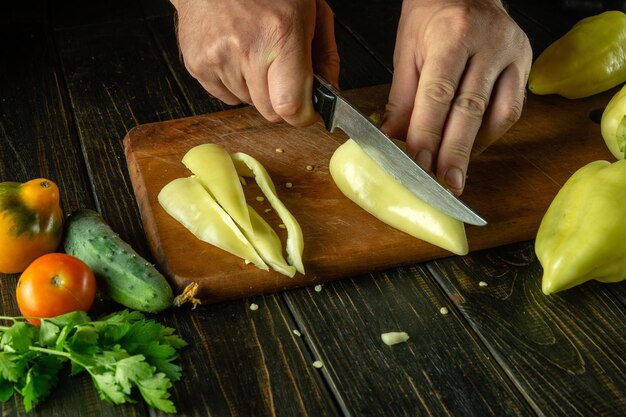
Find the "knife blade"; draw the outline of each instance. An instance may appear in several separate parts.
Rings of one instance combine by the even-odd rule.
[[[313,86],[313,101],[314,107],[320,114],[328,131],[333,132],[335,128],[339,128],[360,145],[362,149],[388,173],[421,200],[448,215],[459,220],[472,225],[485,226],[487,222],[447,189],[412,159],[383,132],[351,104],[341,96],[339,92],[319,76],[315,76]]]

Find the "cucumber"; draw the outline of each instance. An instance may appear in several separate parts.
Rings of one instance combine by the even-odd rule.
[[[86,209],[80,209],[73,212],[67,219],[63,245],[66,253],[79,258],[91,268],[99,284],[104,283],[104,291],[110,296],[112,300],[128,308],[144,312],[152,313],[164,310],[173,304],[173,290],[165,278],[154,266],[139,255],[129,244],[124,241],[112,230],[99,213]]]

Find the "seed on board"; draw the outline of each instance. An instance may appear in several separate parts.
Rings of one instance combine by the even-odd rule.
[[[488,283],[484,281],[480,281],[478,285],[481,287],[485,287],[488,286]]]
[[[314,168],[313,165],[307,165],[306,168],[307,171],[313,171]]]
[[[439,310],[442,315],[447,315],[449,312],[448,308],[444,306],[445,307],[441,307],[440,310]]]
[[[321,292],[322,290],[322,285],[318,284],[319,285],[315,285],[314,290],[317,292]]]
[[[292,330],[293,334],[299,337],[301,336],[301,332],[299,330],[295,329]]]
[[[286,229],[286,226],[285,225],[281,223],[281,224],[278,225],[278,227],[282,229]]]
[[[254,311],[258,310],[259,306],[255,303],[251,303],[249,307],[250,309],[250,310]]]
[[[322,361],[318,360],[317,360],[315,361],[314,361],[312,365],[316,368],[319,369],[323,367],[323,365]]]
[[[256,199],[256,201],[261,202],[262,202],[266,199],[262,196],[257,196]]]
[[[277,148],[274,150],[278,153],[282,153],[285,151],[281,148]]]
[[[292,188],[293,186],[294,185],[290,182],[286,182],[285,185],[286,188]]]

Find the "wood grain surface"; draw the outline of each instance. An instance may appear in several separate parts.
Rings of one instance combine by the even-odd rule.
[[[327,281],[448,256],[449,252],[414,238],[385,225],[344,197],[334,184],[328,172],[328,162],[336,147],[346,139],[344,132],[327,133],[320,122],[305,130],[267,122],[252,108],[243,108],[177,120],[141,125],[131,130],[125,138],[125,151],[131,178],[152,252],[160,266],[179,290],[194,281],[200,285],[199,298],[206,302],[221,301]],[[501,140],[472,163],[463,199],[490,223],[484,227],[466,226],[471,251],[533,239],[541,218],[558,189],[576,169],[593,160],[612,158],[601,137],[598,122],[593,120],[611,97],[613,91],[584,100],[571,101],[554,97],[529,96],[521,121]],[[161,188],[170,181],[191,174],[180,161],[184,153],[196,145],[209,142],[221,144],[230,152],[245,152],[259,160],[272,176],[281,198],[301,224],[305,238],[304,262],[307,273],[290,279],[274,272],[266,272],[197,239],[163,210],[156,199]],[[366,114],[380,110],[384,104],[389,87],[385,85],[350,91],[345,94]],[[267,202],[258,203],[255,198],[261,192],[253,185],[245,187],[249,202],[261,213],[269,206]],[[270,211],[268,219],[277,230],[280,219]],[[293,183],[293,188],[284,187],[287,182]],[[306,170],[307,164],[315,168],[311,171]]]

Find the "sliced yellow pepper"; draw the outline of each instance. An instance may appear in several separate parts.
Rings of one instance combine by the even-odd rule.
[[[349,139],[337,149],[331,158],[329,167],[332,178],[344,195],[380,220],[389,225],[412,236],[430,243],[459,255],[468,254],[468,244],[463,223],[439,211],[416,197],[412,193],[393,178],[363,151],[357,143]]]
[[[196,146],[189,150],[182,159],[183,164],[194,173],[217,202],[233,219],[244,230],[251,230],[251,224],[243,189],[229,153],[220,145],[210,143]]]
[[[259,268],[265,270],[269,269],[250,242],[243,234],[229,215],[213,198],[206,190],[198,179],[194,177],[176,179],[167,184],[159,193],[158,200],[165,211],[190,231],[199,239],[222,249],[247,261],[251,262]]]
[[[293,278],[297,270],[304,274],[302,262],[303,239],[301,230],[297,222],[277,197],[274,185],[266,171],[260,163],[248,155],[239,153],[232,156],[222,147],[216,144],[205,144],[194,147],[183,156],[183,163],[194,173],[193,177],[176,179],[163,188],[158,197],[160,203],[168,213],[182,224],[200,239],[240,257],[264,270],[268,270],[268,265],[278,272]],[[267,222],[251,207],[247,204],[241,183],[244,176],[255,178],[261,189],[280,216],[288,231],[287,250],[289,262],[283,256],[280,238]]]
[[[567,289],[591,280],[606,282],[616,282],[626,279],[626,246],[623,241],[626,234],[626,160],[620,160],[611,164],[607,161],[594,161],[581,168],[572,175],[559,191],[546,212],[538,230],[535,243],[535,252],[543,268],[542,290],[546,295]]]
[[[274,230],[251,206],[248,206],[253,233],[248,233],[244,231],[244,234],[255,248],[263,260],[273,269],[281,274],[292,277],[296,274],[296,269],[293,265],[289,265],[283,256],[282,245],[280,239]]]
[[[302,258],[304,243],[303,233],[299,224],[295,218],[284,205],[277,195],[275,187],[269,175],[261,163],[249,155],[240,152],[231,154],[232,159],[238,174],[244,177],[254,178],[259,187],[273,208],[278,214],[286,228],[288,235],[286,244],[287,260],[289,264],[295,266],[296,270],[303,274],[305,273]]]

